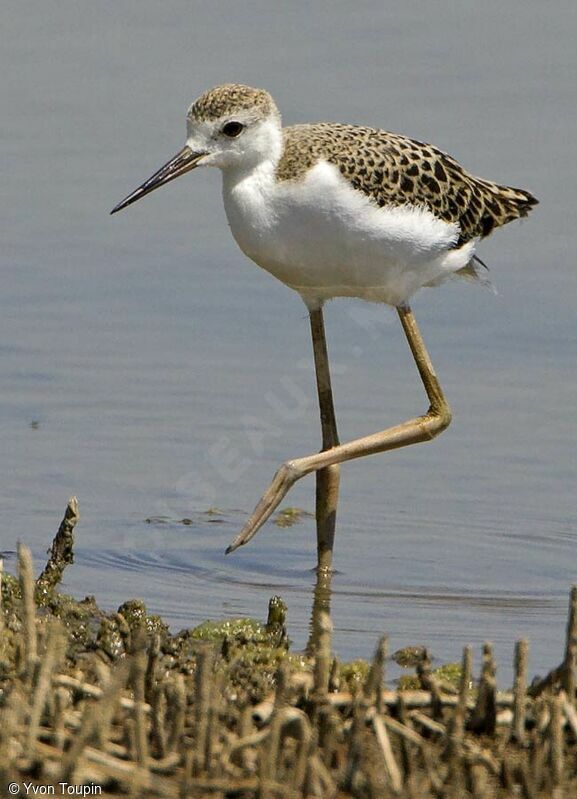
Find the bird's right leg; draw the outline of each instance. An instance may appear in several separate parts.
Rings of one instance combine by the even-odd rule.
[[[430,403],[426,414],[368,436],[335,446],[316,454],[288,461],[281,466],[275,475],[271,484],[263,496],[241,532],[226,551],[231,552],[251,539],[269,517],[295,482],[307,474],[353,459],[431,440],[441,433],[451,422],[451,414],[411,309],[407,306],[399,306],[397,311]]]

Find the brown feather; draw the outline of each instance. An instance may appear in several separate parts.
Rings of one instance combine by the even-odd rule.
[[[497,184],[471,175],[457,161],[434,146],[374,128],[330,123],[317,123],[291,126],[283,129],[284,150],[276,171],[278,180],[298,180],[321,159],[335,165],[354,188],[366,195],[378,206],[415,205],[425,207],[438,217],[448,222],[457,222],[461,230],[456,247],[472,239],[486,237],[495,228],[526,215],[539,201],[527,191]]]

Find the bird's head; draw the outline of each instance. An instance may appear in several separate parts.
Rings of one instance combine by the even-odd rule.
[[[237,169],[249,171],[264,162],[279,160],[282,145],[281,122],[278,110],[270,94],[266,91],[238,84],[223,84],[207,91],[192,104],[187,115],[187,140],[185,146],[150,178],[115,207],[111,213],[115,213],[168,182],[199,166],[213,166],[225,170]]]

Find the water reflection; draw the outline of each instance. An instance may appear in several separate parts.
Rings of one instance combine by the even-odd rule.
[[[320,631],[322,627],[321,622],[323,615],[330,619],[331,615],[331,602],[333,571],[331,568],[316,568],[316,579],[313,594],[313,600],[309,626],[309,635],[305,649],[306,653],[311,655],[317,651],[319,644],[319,639]]]

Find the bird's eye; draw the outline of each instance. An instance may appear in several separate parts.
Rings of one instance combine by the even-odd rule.
[[[222,129],[223,134],[230,138],[235,138],[239,136],[244,129],[245,125],[236,121],[232,121],[225,124]]]

